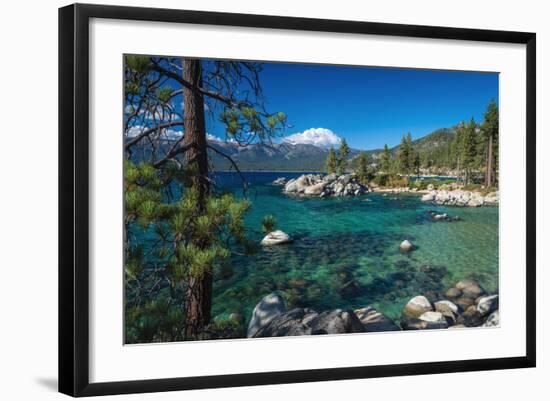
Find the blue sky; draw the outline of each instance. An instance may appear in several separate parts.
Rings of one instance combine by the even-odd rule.
[[[347,140],[351,147],[361,149],[381,148],[386,142],[390,147],[399,143],[402,135],[410,131],[414,138],[419,138],[439,128],[449,127],[472,117],[477,121],[481,121],[488,102],[492,99],[498,100],[498,73],[464,72],[318,65],[269,63],[264,65],[261,80],[268,111],[283,111],[288,115],[288,123],[293,127],[286,130],[285,135],[299,134],[307,130],[312,135],[322,135],[332,132],[339,137]],[[213,118],[207,121],[209,134],[224,138],[223,126]],[[306,137],[299,135],[293,137],[297,142]],[[313,128],[322,128],[322,130],[309,130]]]

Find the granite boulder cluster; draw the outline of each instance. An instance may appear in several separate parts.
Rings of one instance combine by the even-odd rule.
[[[472,280],[461,280],[453,287],[448,289],[438,300],[433,302],[423,295],[414,296],[404,305],[399,322],[394,322],[371,306],[355,309],[336,309],[319,312],[309,307],[300,307],[288,309],[282,297],[274,292],[266,296],[254,307],[247,331],[247,338],[307,335],[334,334],[434,329],[454,329],[472,327],[492,327],[500,325],[499,298],[498,294],[487,294],[478,283]]]
[[[297,178],[287,181],[284,187],[283,192],[287,194],[303,196],[324,197],[342,197],[346,196],[351,197],[365,194],[370,191],[368,187],[360,182],[358,178],[351,174],[344,174],[340,175],[334,174],[323,175],[317,174],[304,174]]]

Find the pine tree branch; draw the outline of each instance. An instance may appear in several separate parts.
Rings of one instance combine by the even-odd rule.
[[[156,126],[148,129],[144,131],[125,143],[125,150],[129,150],[132,146],[136,144],[144,138],[162,129],[163,129],[175,126],[183,126],[184,122],[182,121],[170,121]]]
[[[153,167],[158,168],[162,167],[165,164],[173,159],[178,155],[187,151],[192,148],[197,144],[194,143],[190,143],[179,147],[174,147],[161,159],[153,164]]]
[[[246,196],[246,193],[248,188],[248,184],[244,176],[238,167],[238,166],[234,160],[228,155],[220,151],[214,147],[210,145],[207,145],[207,148],[210,149],[221,156],[227,159],[232,165],[235,169],[241,179],[243,183],[244,192]]]

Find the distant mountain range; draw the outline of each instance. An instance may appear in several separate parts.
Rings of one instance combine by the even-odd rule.
[[[324,171],[328,151],[327,147],[321,147],[310,144],[294,143],[285,142],[278,144],[259,143],[241,146],[234,142],[211,139],[207,142],[214,148],[232,158],[242,171]],[[414,148],[420,153],[422,164],[427,165],[426,161],[431,161],[430,165],[444,166],[449,154],[452,141],[456,130],[444,128],[437,130],[430,134],[413,141]],[[208,154],[215,171],[232,170],[232,165],[228,159],[209,149]],[[132,156],[136,161],[151,157],[147,148],[147,144],[142,140],[144,148],[137,148]],[[377,163],[383,150],[379,149],[365,150],[370,163]],[[356,165],[355,159],[362,150],[351,149],[348,158],[352,168]],[[169,148],[173,142],[165,141],[160,148]],[[389,149],[393,156],[397,154],[398,145]]]
[[[324,171],[328,149],[309,144],[292,144],[288,143],[274,144],[259,143],[241,147],[237,143],[214,140],[210,140],[209,144],[232,158],[242,171]],[[439,129],[428,135],[413,141],[414,146],[420,154],[422,159],[428,160],[438,160],[447,155],[456,131],[452,129]],[[212,151],[208,151],[215,170],[231,170],[231,164],[227,159]],[[377,162],[383,150],[378,149],[364,151],[372,162]],[[361,151],[357,149],[351,149],[348,158],[352,163]],[[398,150],[398,146],[391,147],[389,152],[395,155]]]
[[[241,170],[270,171],[323,171],[328,152],[328,149],[309,144],[293,144],[287,143],[275,144],[259,143],[241,147],[237,143],[231,142],[210,141],[209,144],[232,158],[237,164]],[[210,158],[216,170],[227,170],[231,169],[231,164],[227,159],[213,151],[209,151]],[[350,152],[350,158],[356,157],[360,150],[352,149]]]

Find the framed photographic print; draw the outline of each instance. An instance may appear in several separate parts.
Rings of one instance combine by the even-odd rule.
[[[65,394],[83,396],[529,367],[535,366],[535,33],[528,33],[222,13],[77,4],[59,9],[59,235],[59,390]]]

